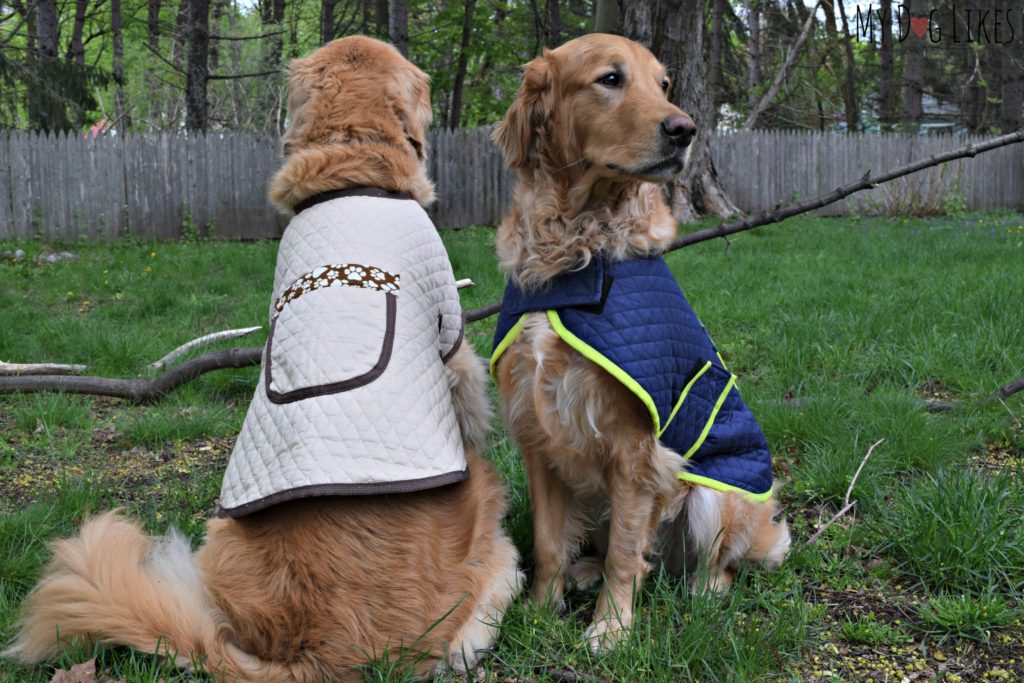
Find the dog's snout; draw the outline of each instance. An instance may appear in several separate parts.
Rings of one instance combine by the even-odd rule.
[[[696,127],[692,118],[685,114],[667,116],[661,123],[662,132],[673,144],[680,147],[684,147],[688,145],[692,139],[696,131]]]

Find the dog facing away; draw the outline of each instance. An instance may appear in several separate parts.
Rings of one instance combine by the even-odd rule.
[[[600,352],[568,328],[569,312],[585,327],[598,315],[630,317],[633,302],[644,303],[645,291],[625,289],[656,271],[665,298],[683,297],[659,254],[672,242],[677,229],[659,187],[681,172],[695,127],[691,118],[668,101],[669,79],[665,68],[642,46],[617,36],[593,34],[569,42],[529,62],[516,98],[493,136],[519,179],[513,202],[495,238],[499,259],[509,278],[492,364],[508,427],[519,445],[526,466],[534,519],[534,599],[561,605],[568,577],[583,587],[604,580],[587,638],[595,651],[613,648],[633,619],[633,599],[654,557],[671,573],[693,570],[698,556],[707,557],[710,590],[724,591],[741,561],[777,565],[790,547],[786,522],[772,523],[776,513],[766,441],[734,389],[735,377],[728,372],[695,315],[684,321],[705,349],[698,365],[650,373],[673,387],[666,411],[659,413],[647,390],[609,359],[628,338]],[[699,473],[701,451],[719,439],[726,412],[742,421],[747,442],[757,444],[754,485],[730,485]],[[662,442],[679,425],[695,432],[678,451]],[[572,564],[584,543],[603,553],[603,563],[590,557]],[[659,306],[650,306],[646,324],[661,325]]]
[[[517,552],[500,525],[506,506],[504,489],[488,463],[480,459],[490,418],[483,364],[458,337],[443,338],[439,318],[427,317],[433,349],[427,349],[444,395],[430,399],[451,408],[451,429],[466,467],[450,484],[430,487],[404,482],[397,493],[334,496],[336,483],[290,489],[252,502],[226,484],[221,498],[245,502],[208,524],[205,543],[194,555],[187,540],[175,532],[154,540],[115,510],[88,521],[76,537],[54,543],[52,563],[27,602],[18,637],[4,654],[30,664],[47,658],[71,640],[122,645],[174,655],[182,667],[200,659],[205,669],[224,681],[299,682],[360,680],[359,667],[369,660],[409,655],[421,672],[449,665],[462,671],[493,643],[502,614],[521,586]],[[422,169],[430,110],[427,77],[390,46],[361,36],[334,41],[291,65],[289,84],[291,123],[285,137],[285,162],[272,184],[272,198],[280,207],[297,213],[288,230],[295,231],[332,207],[360,206],[364,200],[423,213],[406,195],[425,205],[434,193]],[[294,389],[285,356],[275,360],[275,378],[269,378],[269,342],[261,380],[249,414],[274,389],[277,403],[294,420],[326,397],[322,387]],[[389,306],[401,326],[417,293],[415,276],[387,280]],[[381,380],[336,383],[329,390],[362,396],[372,411],[372,393],[393,367],[382,354],[374,370]],[[362,281],[344,286],[326,282],[301,292],[307,303],[320,294],[385,297]],[[331,227],[342,244],[359,243],[350,231],[375,230],[375,223]],[[280,298],[270,314],[302,303],[294,296]],[[397,330],[392,360],[402,359],[402,329]],[[350,197],[368,187],[387,198]],[[441,289],[454,293],[449,264]],[[231,461],[248,456],[241,438]],[[421,239],[440,242],[431,225]],[[299,426],[288,437],[299,445]],[[318,197],[324,201],[309,209],[302,208]],[[372,442],[374,434],[366,430],[361,441]]]

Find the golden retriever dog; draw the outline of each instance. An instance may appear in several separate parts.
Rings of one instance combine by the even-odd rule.
[[[767,489],[755,503],[739,492],[720,490],[682,480],[690,464],[682,454],[666,447],[652,429],[652,413],[625,384],[565,341],[553,328],[557,321],[543,312],[526,312],[519,319],[513,342],[498,337],[492,368],[503,403],[506,422],[520,448],[527,470],[534,522],[534,598],[561,607],[568,580],[586,587],[602,583],[593,622],[585,634],[594,651],[612,649],[633,621],[633,601],[653,558],[673,573],[692,572],[700,555],[709,566],[708,589],[724,591],[741,561],[777,565],[790,547],[786,522],[773,523],[778,507],[771,497],[769,461]],[[618,36],[595,34],[576,39],[529,62],[516,98],[493,136],[520,180],[511,206],[497,233],[496,246],[502,267],[520,292],[544,294],[556,279],[589,267],[597,258],[616,263],[660,255],[677,233],[660,185],[670,181],[681,171],[696,124],[668,100],[669,79],[665,67],[644,47]],[[583,545],[594,547],[604,558],[576,560]]]
[[[500,524],[506,508],[505,490],[489,464],[480,458],[490,420],[484,366],[466,343],[449,358],[445,369],[470,476],[464,481],[411,493],[310,497],[278,503],[251,514],[209,521],[204,545],[193,555],[188,540],[173,531],[161,539],[144,536],[138,525],[113,511],[86,522],[77,537],[54,543],[52,561],[27,603],[19,634],[5,654],[28,663],[43,661],[72,640],[129,646],[145,652],[165,651],[184,667],[197,661],[222,681],[299,682],[359,680],[367,660],[394,659],[405,653],[422,673],[449,665],[462,671],[493,643],[503,612],[520,588],[517,553]],[[291,64],[289,85],[291,124],[285,136],[285,162],[272,184],[272,199],[285,210],[320,192],[365,186],[409,194],[425,205],[434,191],[424,172],[425,134],[431,115],[427,77],[389,45],[363,37],[340,39]]]

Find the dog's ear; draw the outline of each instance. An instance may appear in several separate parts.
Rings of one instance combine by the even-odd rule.
[[[545,50],[543,55],[534,59],[526,65],[524,76],[516,97],[500,124],[495,129],[493,137],[511,169],[517,170],[526,169],[536,166],[538,150],[537,129],[543,125],[550,114],[553,100],[550,51]]]

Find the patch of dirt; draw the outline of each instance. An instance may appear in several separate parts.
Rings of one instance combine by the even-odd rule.
[[[1002,441],[985,443],[981,451],[971,456],[972,464],[983,471],[993,474],[1000,473],[1006,474],[1013,478],[1019,478],[1024,469],[1024,453],[1012,445]]]
[[[812,604],[826,607],[825,615],[811,632],[807,657],[800,669],[801,679],[809,683],[833,683],[839,681],[877,681],[896,682],[941,680],[951,683],[965,683],[969,681],[1024,681],[1024,625],[1018,620],[1012,628],[992,633],[988,644],[961,639],[940,643],[937,639],[920,635],[917,609],[926,600],[921,594],[903,590],[901,586],[878,581],[868,590],[838,589],[810,586],[805,589],[805,599]],[[842,627],[846,620],[855,621],[866,619],[885,626],[890,636],[874,643],[850,642],[844,635]]]
[[[149,501],[160,498],[168,483],[187,479],[196,474],[223,470],[234,444],[235,437],[210,437],[181,442],[168,442],[156,450],[139,447],[124,448],[119,441],[120,437],[114,419],[126,404],[120,400],[99,398],[93,403],[94,426],[87,445],[78,452],[74,460],[58,458],[44,451],[25,447],[25,440],[1,423],[9,452],[8,465],[0,471],[0,507],[10,510],[18,510],[47,495],[64,482],[82,481],[103,490],[120,501]]]

